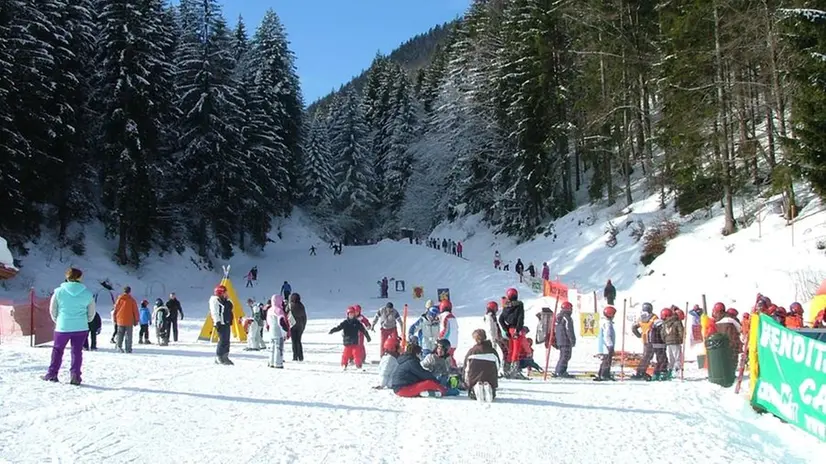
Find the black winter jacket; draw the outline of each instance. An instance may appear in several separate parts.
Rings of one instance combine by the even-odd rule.
[[[429,380],[437,381],[436,377],[430,372],[423,368],[418,357],[410,354],[403,354],[397,358],[398,366],[394,372],[392,377],[391,386],[395,392],[404,387],[415,384],[422,381]]]
[[[184,315],[180,301],[176,299],[171,299],[166,302],[166,306],[169,311],[169,320],[178,320],[178,314],[180,313],[182,319]]]
[[[556,346],[561,347],[573,347],[576,343],[576,339],[573,320],[572,319],[572,313],[569,311],[559,311],[557,315],[554,331],[555,341]]]
[[[337,326],[329,331],[329,335],[339,331],[343,331],[343,345],[346,346],[359,345],[359,333],[364,334],[365,338],[368,342],[371,340],[369,334],[363,324],[357,319],[350,319],[348,318],[343,321]]]
[[[605,285],[604,292],[603,294],[605,299],[609,301],[609,304],[613,304],[613,303],[616,298],[616,290],[614,286],[609,283]]]
[[[505,303],[502,313],[500,315],[499,322],[502,328],[505,332],[509,332],[509,329],[514,328],[518,333],[524,325],[524,306],[522,302],[518,300],[514,301],[509,301]]]
[[[89,330],[92,332],[98,333],[101,329],[102,323],[101,319],[98,313],[96,312],[94,317],[92,321],[88,323]]]

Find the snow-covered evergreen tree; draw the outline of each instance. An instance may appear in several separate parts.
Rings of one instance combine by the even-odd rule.
[[[304,188],[303,200],[309,205],[316,207],[328,207],[332,205],[335,191],[335,183],[332,171],[332,158],[326,125],[321,115],[316,115],[310,125],[304,148],[304,163],[302,172]]]
[[[230,257],[235,234],[235,221],[227,220],[228,211],[239,210],[248,185],[248,166],[239,150],[241,146],[242,102],[238,95],[237,83],[233,78],[235,67],[232,45],[232,38],[215,0],[181,0],[181,11],[191,11],[199,13],[192,20],[201,26],[199,31],[191,30],[183,36],[180,46],[177,79],[179,96],[178,107],[183,114],[179,127],[182,150],[177,160],[176,170],[183,199],[192,215],[192,235],[202,256],[208,256],[208,252],[216,251],[224,258]],[[211,236],[216,240],[213,247]]]
[[[118,237],[117,257],[122,264],[139,262],[141,253],[148,251],[159,225],[157,211],[157,183],[160,173],[156,170],[162,153],[162,140],[168,115],[163,113],[168,106],[168,93],[172,86],[166,73],[170,68],[169,59],[164,52],[162,39],[165,35],[162,22],[163,6],[160,0],[113,0],[103,4],[100,18],[102,25],[99,40],[100,47],[98,60],[99,78],[98,97],[101,113],[103,167],[102,174],[103,202],[108,211],[104,218],[109,232]]]
[[[372,224],[374,217],[374,210],[378,200],[372,192],[376,180],[366,144],[368,136],[368,132],[355,90],[349,89],[331,113],[330,141],[334,162],[333,169],[336,187],[334,207],[342,214],[337,230],[346,241],[366,238],[365,232]]]

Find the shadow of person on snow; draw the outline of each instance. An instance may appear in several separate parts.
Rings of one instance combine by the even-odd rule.
[[[214,351],[193,351],[177,350],[173,348],[169,349],[163,348],[145,348],[144,346],[137,348],[132,352],[135,354],[146,354],[163,356],[202,357],[210,357],[214,358],[216,355]],[[230,358],[259,359],[265,359],[268,355],[269,351],[263,350],[246,352],[242,350],[238,350],[229,352]],[[252,354],[254,353],[259,353],[259,355]]]
[[[399,413],[400,411],[370,407],[357,406],[310,401],[306,402],[282,399],[270,399],[239,397],[201,393],[159,390],[146,388],[126,387],[113,388],[100,386],[84,385],[85,388],[96,390],[111,391],[121,391],[139,393],[171,395],[187,396],[197,398],[223,401],[247,403],[266,405],[274,405],[300,407],[310,407],[326,409],[332,409],[384,413]]]
[[[633,408],[620,408],[608,406],[591,405],[587,405],[571,403],[566,403],[543,400],[539,400],[526,398],[502,398],[497,396],[495,403],[518,404],[536,406],[543,406],[567,409],[578,409],[604,411],[626,413],[653,414],[661,414],[673,416],[680,419],[688,419],[690,416],[681,413],[658,410],[653,410]]]

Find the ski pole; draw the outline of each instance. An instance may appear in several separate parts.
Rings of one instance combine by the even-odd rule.
[[[684,339],[682,345],[680,364],[680,380],[683,381],[684,379],[685,353],[687,348],[688,330],[686,330],[686,324],[684,324]],[[685,307],[686,320],[688,320],[687,316],[688,314],[689,303],[687,300]]]
[[[403,310],[402,331],[402,339],[401,346],[403,352],[406,348],[407,342],[407,326],[406,328],[408,313],[408,305],[404,304]]]

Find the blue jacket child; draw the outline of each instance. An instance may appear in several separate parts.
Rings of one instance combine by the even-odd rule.
[[[148,305],[149,304],[147,300],[143,300],[139,309],[139,319],[140,325],[147,325],[151,324],[151,320],[152,312]]]

